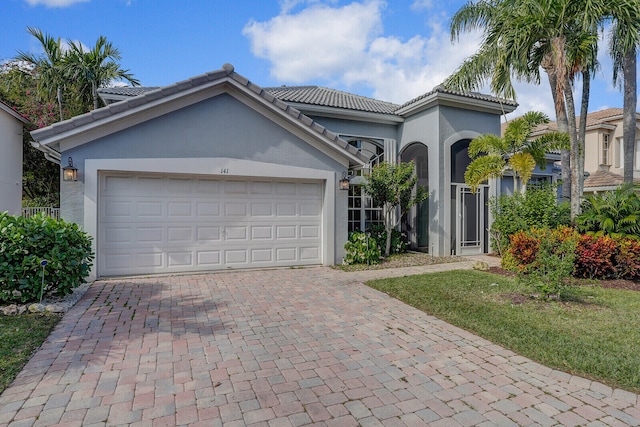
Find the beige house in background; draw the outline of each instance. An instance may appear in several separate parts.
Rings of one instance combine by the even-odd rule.
[[[587,114],[587,125],[585,139],[585,172],[590,173],[584,183],[584,193],[593,193],[614,189],[623,182],[624,162],[623,133],[623,108],[609,108]],[[636,133],[636,143],[634,157],[634,180],[640,182],[640,115],[636,113],[637,128]],[[557,129],[556,122],[552,122],[538,128],[540,133]]]
[[[23,150],[23,125],[28,122],[13,109],[0,101],[0,212],[7,212],[12,215],[18,215],[21,213],[22,198],[22,172]]]

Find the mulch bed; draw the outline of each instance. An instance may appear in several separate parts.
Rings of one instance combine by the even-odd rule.
[[[636,291],[640,291],[640,281],[625,280],[621,279],[599,280],[596,281],[587,279],[579,279],[578,282],[580,285],[591,286],[595,284],[603,288],[612,289],[619,289]],[[516,277],[516,273],[504,269],[499,267],[490,267],[488,271],[492,273],[510,277]]]

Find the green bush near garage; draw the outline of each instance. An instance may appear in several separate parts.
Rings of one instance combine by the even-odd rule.
[[[39,300],[44,293],[51,293],[62,296],[71,293],[75,287],[79,286],[89,274],[94,256],[91,247],[91,237],[74,224],[41,215],[28,218],[0,213],[0,302],[9,303],[25,303]],[[47,261],[46,266],[42,266],[43,260]]]

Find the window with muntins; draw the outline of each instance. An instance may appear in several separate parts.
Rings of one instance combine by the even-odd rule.
[[[372,200],[363,190],[361,185],[351,185],[349,189],[348,210],[348,232],[359,231],[365,231],[370,230],[372,225],[384,224],[382,208],[374,207]]]
[[[604,165],[610,165],[610,148],[609,135],[607,134],[603,134],[602,145],[602,153],[601,164]]]

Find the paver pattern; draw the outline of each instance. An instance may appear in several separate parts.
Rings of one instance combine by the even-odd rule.
[[[412,308],[360,283],[371,278],[471,266],[462,263],[437,266],[349,274],[323,267],[121,279],[95,282],[79,303],[67,313],[47,341],[0,397],[0,426],[162,426],[185,425],[220,426],[432,426],[559,425],[616,426],[640,424],[638,395],[547,368]]]

